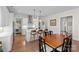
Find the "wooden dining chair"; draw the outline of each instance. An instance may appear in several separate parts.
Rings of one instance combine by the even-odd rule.
[[[2,41],[0,41],[0,52],[3,52],[2,45]]]
[[[53,31],[48,31],[49,36],[50,35],[53,34]]]
[[[42,52],[46,52],[46,49],[45,40],[43,40],[43,39],[40,35],[39,38],[39,51]]]
[[[63,41],[62,52],[67,52],[68,50],[66,49],[68,49],[67,45],[68,45],[69,38],[65,38]]]
[[[47,29],[43,30],[47,32],[49,30]]]
[[[48,32],[44,32],[44,35],[42,36],[47,36],[48,34]]]
[[[65,37],[62,48],[62,52],[71,52],[71,38],[70,40],[68,36],[66,39]]]
[[[42,36],[47,36],[48,34],[48,29],[45,29],[43,32],[44,35]]]
[[[71,53],[72,45],[72,35],[70,35],[68,36],[69,40],[69,48],[70,46],[69,50]]]
[[[38,34],[43,37],[43,30],[38,30]]]

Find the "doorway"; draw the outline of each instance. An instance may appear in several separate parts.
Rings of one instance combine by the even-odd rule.
[[[15,30],[16,34],[21,34],[22,32],[22,23],[20,18],[17,18],[15,24]]]
[[[61,17],[60,22],[60,33],[63,34],[66,32],[67,32],[67,33],[72,35],[72,29],[73,25],[72,27],[73,17],[71,16],[67,16],[65,17]]]

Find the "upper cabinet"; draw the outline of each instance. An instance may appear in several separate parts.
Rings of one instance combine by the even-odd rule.
[[[1,27],[8,26],[10,22],[8,21],[10,20],[9,17],[9,12],[7,8],[8,7],[2,6],[0,8],[0,25]]]

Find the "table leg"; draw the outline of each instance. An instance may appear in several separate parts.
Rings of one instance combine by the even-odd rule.
[[[56,48],[52,48],[54,49],[50,52],[61,52],[56,49]]]

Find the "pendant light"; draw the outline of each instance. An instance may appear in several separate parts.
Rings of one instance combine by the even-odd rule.
[[[36,9],[33,9],[34,13],[34,19],[36,19],[37,18],[36,13]]]

